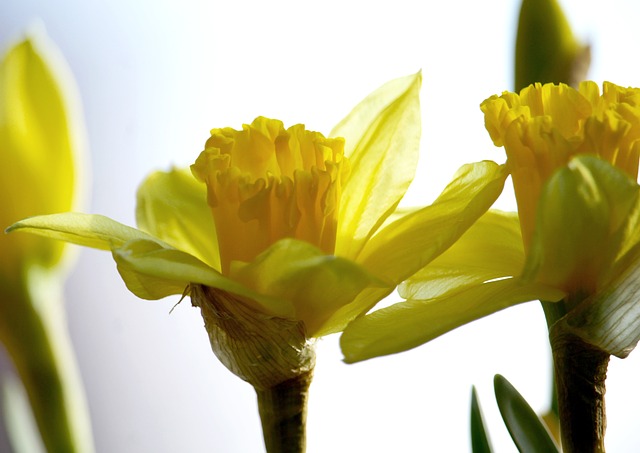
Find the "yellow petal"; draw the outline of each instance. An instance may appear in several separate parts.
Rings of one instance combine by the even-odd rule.
[[[497,211],[488,211],[450,248],[431,263],[404,282],[398,288],[400,296],[406,299],[431,299],[451,291],[457,291],[491,280],[520,275],[525,260],[521,234],[517,214]]]
[[[607,279],[621,244],[626,223],[638,197],[639,186],[622,171],[603,160],[592,156],[577,156],[565,167],[556,172],[543,188],[536,220],[536,228],[523,277],[561,288],[572,294],[594,294]]]
[[[192,175],[189,169],[173,169],[168,172],[155,172],[148,176],[139,188],[137,194],[136,219],[139,228],[177,248],[198,258],[214,268],[220,270],[220,264],[215,227],[212,215],[206,200],[207,192],[206,185],[197,181]]]
[[[385,287],[370,287],[366,288],[350,303],[341,307],[332,314],[322,325],[318,327],[315,333],[315,337],[321,337],[344,330],[348,323],[360,316],[366,309],[365,307],[372,307],[377,303],[389,295],[394,289],[395,285],[390,284]]]
[[[0,228],[5,228],[12,223],[30,216],[71,210],[75,205],[79,176],[76,162],[84,145],[84,126],[80,112],[79,97],[69,70],[59,51],[43,32],[33,34],[10,49],[0,64],[0,192],[4,194],[0,216]],[[0,234],[0,272],[10,276],[18,269],[23,259],[47,267],[55,265],[60,259],[64,244],[26,235],[7,237]]]
[[[416,347],[460,326],[508,307],[531,300],[541,299],[552,301],[561,299],[564,295],[561,291],[533,283],[526,284],[516,278],[510,278],[470,287],[463,291],[426,301],[412,300],[396,304],[355,320],[346,328],[341,338],[341,346],[346,362],[351,363],[379,356],[401,352]]]
[[[485,161],[466,165],[460,168],[451,182],[433,204],[402,217],[379,232],[366,244],[358,261],[373,274],[382,276],[398,284],[424,267],[453,244],[493,203],[502,191],[507,174],[505,167],[489,161]]]
[[[421,81],[421,73],[394,80],[384,85],[366,98],[330,133],[332,137],[345,137],[345,153],[349,158],[352,172],[345,185],[341,199],[336,248],[336,254],[352,259],[356,258],[365,243],[394,210],[406,191],[414,176],[417,163],[421,130],[419,96]]]
[[[120,247],[114,249],[113,256],[118,266],[119,271],[129,290],[143,299],[157,299],[176,294],[184,294],[187,287],[190,283],[200,284],[226,291],[245,298],[248,303],[256,302],[263,310],[276,311],[278,315],[285,317],[293,317],[292,306],[286,302],[263,294],[259,294],[224,276],[195,257],[152,240],[138,239],[128,242]]]
[[[324,254],[317,248],[305,242],[292,239],[285,239],[277,242],[264,252],[253,263],[234,262],[231,268],[231,277],[258,293],[290,301],[295,308],[295,319],[304,321],[307,331],[307,335],[313,337],[318,328],[340,307],[350,302],[367,286],[376,282],[375,278],[369,275],[364,269],[346,259]]]
[[[319,330],[323,335],[340,331],[350,322],[358,316],[368,311],[378,302],[391,293],[395,286],[426,265],[455,242],[473,222],[487,210],[501,192],[507,174],[505,168],[492,162],[482,162],[463,166],[456,175],[453,181],[433,204],[425,208],[404,210],[398,215],[395,221],[389,223],[367,243],[358,262],[372,274],[384,279],[387,285],[382,287],[370,288],[364,291],[352,302],[341,308],[332,315]]]
[[[103,250],[111,250],[121,246],[126,242],[137,239],[144,239],[159,242],[160,241],[141,231],[122,224],[104,216],[78,213],[63,213],[32,217],[18,222],[7,228],[6,232],[22,231],[34,234],[43,237],[65,241],[75,244]]]

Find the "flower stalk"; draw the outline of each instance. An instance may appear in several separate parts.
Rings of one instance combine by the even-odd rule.
[[[1,340],[5,345],[25,388],[46,450],[50,452],[76,452],[81,453],[93,451],[93,442],[87,405],[83,395],[80,374],[74,357],[72,344],[69,336],[61,297],[62,293],[59,280],[44,277],[36,279],[38,285],[32,285],[10,300],[5,300],[4,307],[0,321]],[[17,307],[9,310],[8,306]]]
[[[303,453],[306,449],[306,434],[305,430],[307,410],[308,392],[313,372],[309,371],[272,387],[268,389],[256,389],[259,410],[262,426],[265,445],[267,453]]]
[[[306,446],[305,429],[308,391],[315,363],[315,352],[313,343],[307,340],[303,323],[264,314],[252,307],[250,301],[223,291],[201,285],[191,285],[190,294],[193,305],[200,307],[213,351],[222,363],[232,372],[253,386],[256,391],[265,444],[268,453],[304,453]]]
[[[570,332],[562,321],[555,324],[549,331],[554,363],[562,444],[564,453],[585,452],[605,452],[604,439],[606,425],[606,416],[604,399],[606,374],[610,355],[598,348],[588,343],[578,336]]]

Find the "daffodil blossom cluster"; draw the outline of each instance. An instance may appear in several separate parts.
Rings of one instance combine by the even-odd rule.
[[[200,307],[213,351],[229,370],[253,385],[256,390],[267,451],[305,451],[306,396],[316,358],[311,339],[340,330],[394,290],[396,286],[448,248],[489,208],[502,190],[507,175],[505,167],[488,161],[463,166],[433,205],[414,209],[396,209],[414,176],[419,151],[420,123],[419,93],[421,73],[389,82],[366,98],[326,137],[300,124],[285,128],[281,121],[260,117],[238,130],[230,128],[213,129],[204,149],[191,168],[152,173],[139,187],[136,210],[138,230],[99,215],[64,213],[21,220],[10,228],[104,250],[110,250],[126,286],[143,299],[158,299],[174,294],[189,294],[194,305]]]
[[[137,215],[138,230],[101,216],[69,213],[28,219],[15,224],[10,230],[21,230],[100,249],[111,250],[120,273],[129,289],[143,299],[157,299],[173,294],[183,294],[189,284],[201,284],[246,298],[259,310],[277,317],[304,321],[307,337],[315,337],[340,330],[349,322],[392,291],[397,285],[448,247],[488,208],[501,190],[506,174],[503,168],[487,161],[465,166],[431,207],[394,212],[414,175],[417,160],[420,129],[418,94],[421,78],[419,74],[390,82],[364,100],[331,132],[329,140],[298,125],[286,130],[279,121],[259,118],[241,131],[216,128],[192,170],[197,179],[183,169],[154,173],[139,187]]]
[[[499,96],[493,96],[482,103],[486,126],[496,146],[504,146],[507,156],[507,168],[512,178],[518,206],[518,215],[490,210],[451,248],[401,285],[398,290],[405,301],[356,320],[343,334],[342,345],[347,360],[354,361],[405,350],[417,346],[461,325],[512,305],[531,300],[564,301],[571,316],[566,319],[574,333],[611,354],[625,356],[635,346],[640,334],[637,278],[640,241],[638,167],[640,148],[640,90],[605,83],[601,94],[595,82],[582,82],[577,90],[564,85],[536,84],[522,90],[520,94],[506,92]]]

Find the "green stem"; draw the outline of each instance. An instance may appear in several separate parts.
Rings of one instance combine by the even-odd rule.
[[[67,327],[59,282],[48,278],[38,278],[25,283],[25,289],[0,302],[2,321],[0,325],[0,334],[24,386],[45,447],[48,452],[85,453],[94,451],[87,406]]]
[[[309,386],[312,378],[312,373],[310,372],[284,382],[266,390],[256,389],[259,410],[267,453],[304,453],[306,449],[306,437],[305,433],[308,393]]]
[[[574,453],[604,452],[604,437],[606,426],[606,416],[604,400],[606,374],[610,355],[588,343],[569,331],[563,318],[569,311],[579,303],[579,299],[553,303],[542,302],[548,326],[554,364],[554,387],[552,409],[558,414],[563,449],[565,453]]]
[[[563,323],[556,323],[550,333],[554,362],[563,452],[571,453],[605,452],[604,439],[606,424],[606,416],[604,400],[606,373],[610,355],[585,342],[580,338],[565,330]]]

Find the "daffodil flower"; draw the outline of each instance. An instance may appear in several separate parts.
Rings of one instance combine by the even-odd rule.
[[[59,51],[42,30],[34,29],[27,38],[11,47],[0,63],[0,191],[4,194],[0,203],[0,223],[5,227],[25,217],[73,209],[77,206],[81,184],[79,158],[84,146],[84,127],[79,110],[79,98],[70,73]],[[62,286],[68,265],[68,252],[63,243],[46,238],[24,235],[0,235],[0,339],[6,348],[24,385],[45,447],[51,452],[91,452],[93,448],[88,412],[67,329],[62,294]],[[31,439],[13,438],[15,448],[21,451]],[[13,412],[10,418],[18,417]]]
[[[602,95],[594,82],[582,82],[577,90],[564,85],[536,84],[524,89],[519,95],[506,92],[482,103],[486,126],[496,146],[504,146],[518,206],[518,214],[490,211],[465,233],[456,244],[400,286],[400,295],[408,300],[355,320],[343,333],[342,346],[348,362],[410,349],[461,325],[515,304],[538,299],[543,301],[550,328],[558,386],[560,405],[573,406],[574,413],[594,412],[595,426],[581,429],[563,424],[563,441],[566,451],[589,451],[596,444],[600,446],[604,435],[603,374],[610,354],[625,358],[640,338],[640,313],[638,275],[640,252],[640,200],[637,180],[640,151],[640,90],[604,83]],[[592,366],[591,376],[600,387],[579,384],[571,381],[582,362]],[[583,399],[591,407],[577,407],[570,390],[581,385],[592,393]]]
[[[280,121],[260,117],[238,130],[230,128],[213,129],[204,149],[191,169],[152,173],[138,191],[137,230],[97,215],[65,214],[32,218],[18,223],[10,228],[111,251],[127,288],[143,299],[157,299],[174,294],[190,294],[193,304],[200,307],[214,352],[230,370],[253,385],[257,392],[267,451],[303,451],[305,402],[315,358],[311,339],[338,331],[391,292],[399,284],[447,248],[492,204],[502,189],[506,176],[505,168],[490,161],[464,166],[439,198],[429,207],[407,210],[396,209],[414,175],[419,150],[420,120],[419,92],[422,76],[418,74],[391,81],[365,99],[326,137],[299,124],[286,129]]]

